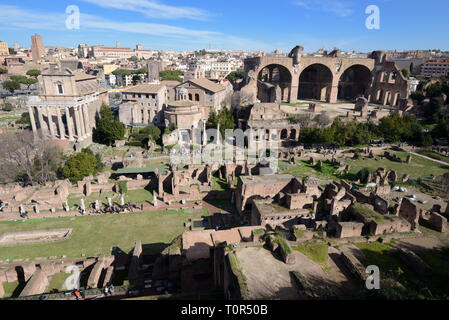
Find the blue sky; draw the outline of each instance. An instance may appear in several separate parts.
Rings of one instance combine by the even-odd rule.
[[[12,45],[16,42],[25,47],[29,47],[31,43],[30,37],[35,32],[41,34],[45,45],[76,46],[80,43],[112,45],[118,40],[121,46],[133,47],[139,42],[145,49],[170,50],[193,50],[211,47],[215,49],[235,49],[272,51],[277,48],[287,52],[297,44],[304,46],[307,53],[322,48],[331,49],[335,46],[343,50],[370,51],[380,49],[435,49],[449,50],[449,1],[443,0],[270,0],[65,0],[52,1],[32,0],[0,0],[0,39]],[[366,14],[365,10],[368,5],[377,5],[380,10],[380,30],[370,30],[365,27]],[[65,25],[68,5],[76,5],[81,13],[80,30],[68,30]]]

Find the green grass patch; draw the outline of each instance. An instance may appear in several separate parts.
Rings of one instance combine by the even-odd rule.
[[[292,247],[292,249],[300,252],[305,255],[313,261],[317,263],[322,266],[322,267],[325,271],[329,268],[328,265],[328,246],[329,245],[320,243],[316,244],[312,243],[308,243]]]
[[[158,253],[170,244],[172,240],[184,232],[184,224],[190,218],[195,219],[200,218],[204,215],[203,211],[188,214],[186,210],[171,210],[158,212],[140,212],[111,215],[96,215],[73,218],[69,217],[48,219],[37,221],[29,220],[25,222],[0,222],[0,233],[39,230],[46,230],[62,228],[73,228],[73,233],[70,239],[51,243],[27,245],[8,247],[2,247],[0,251],[0,259],[19,259],[55,256],[80,257],[83,252],[87,256],[96,256],[100,254],[111,254],[112,247],[117,247],[116,251],[130,252],[133,248],[136,240],[141,240],[144,245],[144,251],[151,253]]]
[[[241,292],[243,296],[242,298],[245,299],[249,293],[248,290],[245,276],[241,269],[238,259],[234,252],[229,252],[228,255],[229,260],[231,269],[236,277],[237,277],[239,284],[240,284]]]
[[[70,274],[63,272],[61,273],[59,273],[52,276],[48,286],[47,287],[45,292],[51,293],[55,293],[63,291],[62,287],[65,281],[70,275]]]
[[[217,191],[225,191],[229,190],[229,186],[226,180],[217,178],[218,177],[212,176],[212,190]]]
[[[10,298],[15,298],[19,296],[24,287],[25,287],[26,283],[20,283],[17,281],[13,281],[15,282],[6,283],[8,282],[3,282],[4,293],[5,293],[3,298],[5,299]]]
[[[336,175],[336,170],[338,169],[338,165],[329,163],[323,161],[322,167],[320,168],[316,165],[312,165],[307,162],[309,161],[298,161],[296,165],[289,163],[285,161],[279,161],[279,169],[281,173],[286,174],[290,174],[295,176],[301,178],[312,176],[328,179],[339,179]]]
[[[405,174],[409,174],[411,179],[416,179],[420,177],[427,177],[431,175],[439,176],[449,171],[449,167],[418,156],[412,155],[412,160],[410,164],[391,161],[386,158],[381,159],[377,156],[378,160],[368,158],[356,160],[344,160],[351,165],[350,173],[357,174],[361,169],[366,168],[373,170],[383,167],[389,170],[395,170],[399,178]],[[396,152],[388,151],[392,154],[395,154],[404,161],[406,160],[408,153],[406,152]]]

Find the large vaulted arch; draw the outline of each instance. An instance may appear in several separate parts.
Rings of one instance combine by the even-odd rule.
[[[338,100],[352,101],[361,96],[368,98],[369,94],[369,89],[371,85],[372,79],[372,75],[370,70],[366,66],[360,65],[354,65],[345,70],[345,71],[341,76],[339,81],[338,90]]]
[[[257,97],[261,102],[270,103],[278,101],[288,101],[290,94],[292,78],[290,71],[285,67],[281,65],[273,64],[265,66],[259,73],[258,76],[258,88]]]
[[[331,90],[332,88],[333,75],[330,69],[326,66],[322,64],[312,64],[306,68],[302,71],[299,79],[298,98],[303,100],[308,99],[324,101],[330,101]]]

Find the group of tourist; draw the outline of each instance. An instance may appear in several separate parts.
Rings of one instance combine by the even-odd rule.
[[[76,298],[76,300],[78,300],[82,297],[84,300],[85,298],[85,292],[84,288],[81,288],[81,291],[80,289],[76,289],[74,292],[74,294]]]
[[[104,295],[105,297],[109,295],[112,296],[114,294],[115,290],[113,285],[112,284],[108,284],[110,285],[105,286],[103,290]]]
[[[103,289],[103,293],[105,297],[109,295],[110,296],[114,295],[115,289],[112,283],[108,283]],[[81,289],[78,289],[74,290],[73,294],[75,295],[76,299],[76,300],[80,300],[80,298],[85,299],[85,290],[83,286]]]
[[[121,213],[134,212],[135,210],[139,210],[143,211],[143,205],[142,203],[139,207],[137,204],[133,204],[129,203],[122,206],[115,205],[113,206],[106,206],[102,209],[98,210],[99,209],[94,209],[89,213],[94,214],[104,214],[108,213],[110,214]],[[81,214],[84,215],[86,214],[86,210],[82,210],[80,209]]]

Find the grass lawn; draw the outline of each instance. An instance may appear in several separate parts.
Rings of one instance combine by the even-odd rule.
[[[201,218],[205,212],[189,213],[185,210],[173,211],[124,213],[123,214],[43,219],[33,219],[29,220],[0,222],[0,234],[7,232],[56,229],[61,228],[73,228],[73,233],[70,239],[53,243],[26,245],[9,247],[2,247],[0,251],[0,259],[19,259],[56,256],[80,257],[83,252],[86,256],[95,256],[101,254],[110,254],[112,247],[117,247],[116,251],[130,252],[134,248],[135,241],[141,240],[144,245],[143,250],[149,253],[156,253],[162,250],[176,237],[184,231],[184,224],[190,218]]]
[[[400,179],[405,173],[409,174],[411,179],[416,179],[420,177],[427,177],[431,175],[439,176],[445,173],[449,172],[449,167],[418,156],[412,155],[412,161],[410,164],[395,162],[389,160],[385,158],[377,161],[373,159],[347,160],[345,161],[351,164],[351,168],[350,173],[355,174],[362,169],[366,167],[375,170],[382,167],[388,170],[395,170]],[[390,152],[390,154],[394,153],[403,160],[405,160],[408,154],[407,152]]]
[[[18,297],[25,286],[25,283],[20,283],[17,281],[16,281],[9,283],[3,282],[3,286],[5,294],[3,298],[5,298]]]
[[[146,168],[154,168],[167,167],[170,163],[170,159],[166,158],[168,159],[156,160],[151,160],[145,161],[145,164]]]
[[[62,289],[62,287],[65,281],[70,275],[70,274],[63,272],[61,273],[59,273],[52,276],[51,277],[49,284],[46,289],[45,292],[55,292],[66,291]]]
[[[225,191],[229,190],[229,187],[226,181],[227,180],[216,178],[218,177],[212,176],[212,190],[219,191]]]
[[[297,165],[293,165],[285,161],[279,161],[279,169],[281,173],[286,174],[291,174],[297,177],[301,178],[311,176],[315,176],[320,178],[329,179],[335,179],[334,175],[337,169],[338,169],[338,165],[328,163],[324,162],[322,168],[320,168],[316,165],[314,166],[308,163],[308,161],[297,161]]]
[[[153,200],[153,192],[146,189],[139,189],[137,190],[129,190],[126,194],[124,198],[126,203],[128,200],[132,203],[143,203],[147,201],[152,202]]]
[[[432,276],[428,278],[421,277],[408,267],[401,259],[394,255],[387,252],[392,244],[388,243],[370,242],[372,243],[356,243],[355,245],[362,250],[366,257],[366,260],[361,262],[366,266],[374,265],[378,266],[380,270],[382,279],[388,277],[397,280],[406,287],[410,294],[418,298],[425,297],[419,294],[419,289],[427,287],[432,292],[433,298],[448,298],[449,290],[446,286],[445,281],[449,267],[449,249],[446,248],[442,250],[428,251],[424,253],[415,252],[432,268]]]
[[[388,170],[395,170],[400,178],[406,173],[410,175],[410,178],[415,179],[422,177],[427,177],[432,174],[435,176],[439,176],[445,173],[449,172],[449,167],[418,156],[413,155],[411,164],[407,164],[391,161],[385,158],[377,160],[367,158],[356,160],[344,159],[346,163],[351,164],[350,174],[354,175],[364,168],[368,168],[374,171],[382,167]],[[324,162],[321,170],[317,165],[313,166],[306,161],[298,161],[296,165],[293,165],[285,161],[279,161],[279,169],[281,173],[290,174],[300,178],[311,176],[327,179],[339,180],[339,178],[336,174],[336,170],[338,169],[338,165],[334,165],[329,163]],[[405,160],[408,154],[405,152],[389,152],[394,153],[402,159]]]
[[[320,243],[318,244],[317,244],[308,243],[297,246],[293,246],[292,249],[300,252],[305,255],[312,260],[317,263],[320,264],[325,271],[329,268],[328,265],[328,246],[329,245]]]

